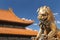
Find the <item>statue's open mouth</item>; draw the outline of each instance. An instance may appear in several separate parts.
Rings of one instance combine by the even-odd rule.
[[[47,19],[48,18],[43,18],[42,21],[46,21]]]
[[[46,14],[40,14],[39,16],[38,14],[38,19],[42,21],[46,21],[48,17],[48,15]]]
[[[40,16],[39,20],[42,21],[47,21],[47,17],[41,18]]]

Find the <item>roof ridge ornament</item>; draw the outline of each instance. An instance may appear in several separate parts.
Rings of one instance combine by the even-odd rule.
[[[11,13],[12,14],[18,18],[13,11],[12,7],[11,9],[10,7],[9,10]]]
[[[8,11],[13,12],[13,9],[11,8],[8,9],[10,10]]]

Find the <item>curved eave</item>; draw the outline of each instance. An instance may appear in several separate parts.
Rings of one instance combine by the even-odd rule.
[[[0,27],[0,34],[7,34],[18,35],[30,36],[36,36],[38,32],[36,31],[31,30],[23,29],[12,28],[8,28]]]
[[[0,10],[0,20],[2,20],[12,22],[16,22],[28,25],[33,23],[35,21],[31,20],[28,20],[24,19],[24,20],[21,18],[17,17],[11,9],[7,10]]]
[[[33,20],[29,21],[19,19],[21,20],[18,21],[14,20],[10,20],[0,19],[0,21],[8,22],[12,23],[16,23],[20,24],[29,25],[33,24],[35,22]]]

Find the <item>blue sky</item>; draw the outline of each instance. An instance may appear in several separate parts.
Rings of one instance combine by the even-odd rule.
[[[22,18],[31,19],[35,21],[34,24],[33,24],[27,27],[30,28],[34,30],[39,30],[39,25],[38,27],[39,20],[37,18],[37,14],[36,10],[40,7],[45,5],[50,7],[54,14],[55,18],[57,22],[56,25],[57,23],[58,28],[60,28],[60,0],[0,0],[0,9],[4,9],[7,10],[8,8],[12,8],[14,12],[18,17]]]

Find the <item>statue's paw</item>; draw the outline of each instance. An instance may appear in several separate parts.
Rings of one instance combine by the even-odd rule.
[[[35,39],[36,40],[38,40],[37,36]]]
[[[38,40],[38,38],[36,37],[32,37],[32,40]]]

